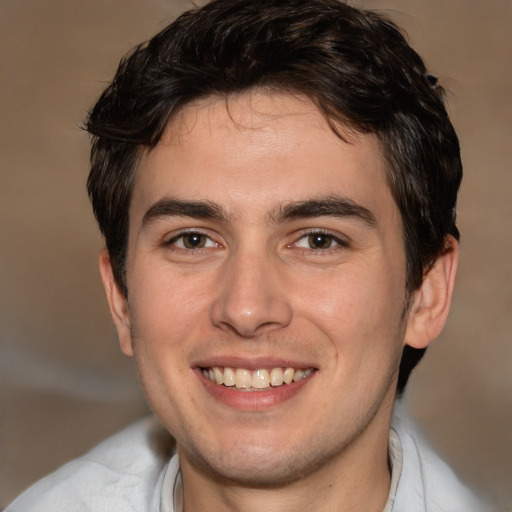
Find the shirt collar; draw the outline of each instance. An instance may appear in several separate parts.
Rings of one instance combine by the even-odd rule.
[[[391,470],[391,483],[387,501],[385,506],[382,512],[392,512],[394,503],[403,466],[403,456],[401,444],[397,433],[391,428],[389,438],[389,444],[388,451],[389,463]]]

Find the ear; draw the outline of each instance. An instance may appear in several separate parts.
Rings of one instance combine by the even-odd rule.
[[[121,291],[114,277],[113,271],[109,254],[105,247],[101,252],[99,258],[99,268],[109,307],[117,332],[122,351],[128,356],[133,356],[133,348],[131,334],[131,323],[127,299]]]
[[[451,235],[446,238],[446,248],[423,279],[420,289],[415,292],[410,308],[404,341],[409,346],[420,349],[425,348],[439,336],[446,322],[449,312],[458,263],[458,243]]]

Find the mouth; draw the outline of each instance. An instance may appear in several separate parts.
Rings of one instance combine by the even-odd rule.
[[[263,391],[275,388],[284,387],[294,383],[300,382],[310,376],[313,372],[315,368],[302,368],[298,369],[291,367],[283,367],[265,368],[250,370],[243,368],[238,368],[213,366],[200,368],[204,377],[217,385],[242,391]]]

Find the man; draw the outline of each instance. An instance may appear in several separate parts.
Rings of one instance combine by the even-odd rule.
[[[477,511],[480,506],[449,470],[416,436],[394,403],[430,342],[438,336],[447,318],[458,260],[455,203],[462,173],[458,141],[443,105],[442,89],[391,22],[332,0],[214,0],[203,8],[185,14],[122,62],[115,78],[91,112],[87,127],[93,138],[88,189],[106,246],[100,257],[100,270],[122,350],[134,358],[145,395],[163,429],[149,419],[132,426],[37,484],[6,510],[11,511],[255,511]],[[176,447],[160,441],[172,433]]]

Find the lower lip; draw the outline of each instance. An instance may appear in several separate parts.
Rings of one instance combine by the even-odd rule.
[[[315,372],[297,382],[255,391],[239,390],[234,387],[228,387],[223,385],[219,385],[204,377],[201,370],[198,368],[197,373],[207,391],[217,400],[232,408],[244,411],[258,411],[272,408],[281,404],[287,401],[293,397],[307,385],[314,376]]]

